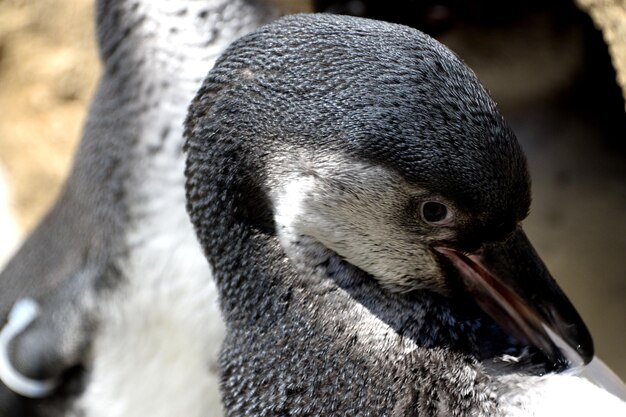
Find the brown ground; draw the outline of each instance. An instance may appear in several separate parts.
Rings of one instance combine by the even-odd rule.
[[[614,66],[617,71],[617,78],[618,82],[621,86],[624,96],[626,97],[626,0],[576,0],[582,9],[589,13],[598,27],[603,31],[604,37],[611,51]]]
[[[92,0],[5,0],[0,2],[0,163],[6,168],[8,179],[12,186],[14,206],[21,226],[27,230],[31,229],[53,200],[68,169],[73,150],[78,140],[90,96],[96,82],[99,68],[93,33]]]

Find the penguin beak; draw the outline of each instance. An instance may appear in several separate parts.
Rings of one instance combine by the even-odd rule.
[[[465,290],[471,294],[479,306],[507,331],[519,339],[535,346],[544,352],[548,358],[556,362],[565,356],[573,365],[588,364],[594,356],[593,341],[587,328],[577,311],[552,277],[532,246],[522,229],[518,227],[516,231],[504,241],[486,243],[478,253],[466,253],[447,247],[436,247],[435,250],[447,257],[459,271]]]

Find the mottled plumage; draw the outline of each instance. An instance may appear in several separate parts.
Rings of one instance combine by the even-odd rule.
[[[499,242],[527,244],[517,225],[526,215],[530,201],[529,182],[524,159],[517,142],[472,72],[444,47],[422,33],[403,26],[346,17],[305,15],[285,18],[235,42],[216,63],[190,107],[186,128],[188,210],[217,281],[227,332],[221,358],[225,410],[228,416],[286,415],[433,416],[504,415],[524,402],[536,376],[565,366],[560,354],[539,349],[506,334],[467,295],[457,271],[433,247],[444,244],[468,252],[488,248]],[[419,201],[444,201],[454,214],[454,227],[433,227],[419,219]],[[585,344],[586,330],[569,304],[562,300],[563,313],[575,326]],[[521,279],[532,265],[518,265]],[[579,353],[588,356],[588,344]]]

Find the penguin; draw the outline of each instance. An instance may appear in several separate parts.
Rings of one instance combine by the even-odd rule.
[[[589,415],[601,408],[604,415],[625,415],[626,402],[576,375],[594,358],[593,341],[581,317],[550,274],[521,228],[530,208],[530,181],[525,157],[513,133],[476,77],[450,50],[413,28],[347,16],[295,15],[266,26],[234,42],[218,60],[192,102],[185,123],[187,209],[214,276],[227,331],[220,358],[223,404],[227,416],[383,415],[394,416],[516,416]]]
[[[182,141],[182,126],[187,107],[208,69],[232,40],[277,17],[277,10],[263,3],[250,0],[117,1],[103,0],[96,3],[97,34],[103,68],[70,175],[56,203],[0,275],[0,315],[4,320],[15,303],[12,313],[0,339],[0,416],[47,416],[221,416],[215,363],[223,330],[212,278],[185,210]]]

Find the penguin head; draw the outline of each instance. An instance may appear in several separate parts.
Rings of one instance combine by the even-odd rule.
[[[432,290],[447,295],[457,283],[474,297],[478,305],[514,334],[547,351],[557,351],[544,326],[560,335],[588,361],[592,342],[584,324],[523,235],[520,224],[530,209],[530,181],[523,152],[495,105],[474,74],[453,53],[427,35],[408,27],[363,19],[324,15],[289,16],[233,43],[211,71],[190,108],[186,126],[189,211],[205,247],[212,244],[201,231],[206,218],[197,208],[198,184],[206,180],[196,166],[210,162],[217,176],[212,183],[235,181],[240,201],[234,206],[253,223],[271,224],[287,256],[297,264],[315,266],[322,251],[330,251],[368,274],[390,291]],[[258,207],[248,207],[250,198]]]

